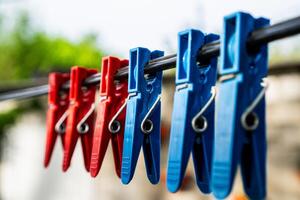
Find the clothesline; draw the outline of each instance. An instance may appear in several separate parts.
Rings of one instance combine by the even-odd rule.
[[[277,40],[282,39],[293,36],[300,33],[300,16],[279,23],[262,28],[256,30],[251,33],[247,41],[247,47],[250,52],[255,50],[259,45],[269,43]],[[8,91],[4,93],[0,94],[0,101],[15,99],[21,99],[35,97],[48,94],[48,85],[40,85],[38,86],[33,86],[17,90]],[[175,67],[177,54],[172,54],[160,58],[151,60],[145,68],[144,73],[146,74],[150,74],[156,71],[163,70],[167,70]],[[220,51],[220,41],[216,41],[205,45],[201,48],[198,54],[197,59],[202,64],[206,62],[210,57],[219,55]],[[269,67],[269,75],[277,74],[287,72],[295,72],[299,71],[299,64],[290,64],[290,63],[285,66],[275,67]],[[102,74],[98,73],[87,78],[84,82],[84,85],[95,84],[100,84],[101,75]],[[116,73],[115,79],[127,78],[128,74],[128,67],[126,67]],[[68,80],[62,87],[62,89],[69,89],[70,85]]]

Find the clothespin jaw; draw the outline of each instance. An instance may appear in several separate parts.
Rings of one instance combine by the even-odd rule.
[[[156,72],[145,77],[144,72],[144,68],[150,60],[163,56],[163,51],[156,51],[150,52],[147,48],[140,48],[131,49],[130,53],[128,90],[129,94],[127,102],[124,139],[121,175],[122,184],[128,184],[133,177],[139,154],[142,145],[143,145],[144,159],[148,178],[151,183],[154,184],[158,183],[160,175],[160,123],[161,115],[160,98],[162,83],[162,71]]]
[[[83,83],[86,78],[98,72],[94,69],[88,69],[76,66],[71,68],[70,91],[70,105],[68,109],[68,114],[66,130],[65,143],[64,157],[63,162],[63,171],[65,171],[69,168],[74,150],[78,139],[80,138],[81,140],[84,162],[85,167],[88,172],[90,168],[91,153],[93,132],[94,126],[94,106],[96,87],[95,85],[83,86]]]
[[[240,163],[244,187],[247,194],[251,199],[264,199],[266,194],[266,137],[265,114],[265,101],[264,97],[265,89],[261,84],[263,80],[267,75],[267,64],[268,60],[267,49],[267,45],[263,45],[255,49],[249,49],[247,42],[247,38],[253,30],[260,28],[269,24],[269,20],[262,18],[255,19],[251,15],[241,12],[225,17],[224,24],[224,34],[222,39],[220,75],[229,75],[229,78],[223,80],[219,86],[219,93],[217,106],[216,127],[215,142],[212,175],[212,188],[214,195],[218,198],[225,198],[230,193],[238,164]]]
[[[100,101],[97,108],[97,112],[98,114],[96,120],[94,134],[92,151],[90,169],[91,176],[94,177],[98,174],[102,164],[108,145],[110,138],[112,141],[112,146],[114,158],[116,174],[120,177],[121,169],[123,142],[126,108],[125,110],[127,95],[128,97],[128,87],[127,80],[121,80],[117,82],[113,79],[118,70],[124,67],[128,66],[128,60],[121,60],[115,57],[106,57],[102,59],[102,67],[100,89]]]
[[[175,90],[171,127],[170,141],[168,158],[167,179],[167,187],[170,192],[175,192],[180,188],[186,169],[190,154],[192,151],[197,184],[201,192],[210,193],[210,178],[211,154],[213,145],[214,131],[214,96],[211,91],[216,82],[217,57],[210,59],[207,63],[203,64],[197,62],[197,57],[199,49],[207,43],[217,40],[219,37],[213,34],[205,35],[200,31],[191,29],[178,33],[178,47],[176,77],[176,92]]]
[[[69,103],[69,96],[67,91],[61,91],[61,87],[65,82],[69,80],[70,76],[66,73],[49,73],[49,90],[48,101],[47,122],[46,145],[45,151],[44,164],[45,168],[49,165],[50,161],[53,151],[57,136],[60,135],[61,137],[62,144],[64,147],[64,142],[65,126],[63,121],[59,127],[57,124],[66,111],[68,107]]]

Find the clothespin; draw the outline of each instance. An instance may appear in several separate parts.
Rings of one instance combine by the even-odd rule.
[[[131,180],[133,176],[141,147],[143,146],[145,164],[148,178],[152,184],[158,183],[160,175],[160,129],[161,109],[161,105],[160,101],[161,97],[162,77],[162,71],[156,72],[150,75],[144,76],[144,68],[150,60],[163,56],[163,51],[156,51],[150,52],[147,48],[140,48],[131,49],[130,53],[129,70],[128,95],[126,114],[124,139],[121,174],[121,179],[123,184],[128,184]]]
[[[216,128],[212,174],[212,189],[213,193],[217,198],[222,199],[226,197],[231,191],[238,164],[240,164],[244,189],[247,195],[252,199],[264,199],[266,194],[266,143],[265,98],[266,85],[261,84],[263,80],[267,75],[268,52],[267,45],[262,45],[253,49],[249,49],[249,45],[247,39],[251,32],[269,24],[269,20],[262,18],[255,19],[251,15],[239,12],[224,18],[224,33],[221,44],[221,58],[220,75],[223,76],[219,88],[219,93],[216,113]]]
[[[62,91],[61,89],[62,85],[70,79],[69,73],[49,73],[49,90],[48,101],[47,122],[46,145],[45,149],[44,166],[46,167],[49,165],[55,144],[57,136],[61,136],[62,144],[64,148],[65,123],[66,118],[65,113],[69,105],[69,98],[68,91]]]
[[[216,83],[217,73],[217,57],[214,57],[204,63],[198,63],[196,58],[201,47],[206,44],[216,40],[220,37],[213,34],[205,35],[200,31],[191,29],[178,33],[178,46],[176,76],[176,89],[174,99],[171,127],[170,141],[168,158],[167,177],[167,187],[169,191],[176,192],[180,187],[185,174],[186,169],[190,154],[192,152],[196,177],[196,181],[199,188],[203,193],[211,193],[210,183],[212,154],[214,135],[214,115],[215,109],[214,102],[215,92],[214,87]]]
[[[63,162],[63,171],[66,171],[70,167],[71,160],[77,141],[80,136],[81,140],[83,154],[85,169],[89,172],[90,166],[92,144],[92,140],[94,127],[94,106],[96,87],[95,85],[84,86],[83,83],[86,78],[98,72],[94,69],[88,69],[80,67],[72,67],[71,71],[70,88],[70,105],[68,109],[68,114],[66,130],[65,141],[65,146]]]
[[[125,120],[126,109],[124,109],[126,105],[126,101],[128,94],[128,84],[126,79],[117,82],[113,79],[118,70],[128,65],[128,60],[121,60],[117,58],[113,57],[107,57],[102,59],[102,67],[100,89],[100,101],[97,108],[97,113],[98,113],[95,125],[90,168],[90,172],[92,177],[97,176],[102,164],[108,145],[110,138],[112,146],[116,173],[120,178],[122,157]]]

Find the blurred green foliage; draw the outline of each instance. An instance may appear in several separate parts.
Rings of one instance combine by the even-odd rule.
[[[99,68],[103,52],[96,45],[96,36],[92,34],[87,35],[78,42],[73,42],[63,37],[50,36],[43,32],[33,28],[29,16],[25,13],[21,13],[13,27],[8,27],[3,24],[5,18],[0,15],[0,84],[4,88],[7,82],[16,82],[25,79],[30,79],[34,77],[46,77],[50,71],[68,71],[70,67],[75,65],[100,69]],[[19,115],[31,110],[40,108],[41,102],[36,99],[35,100],[18,102],[16,107],[11,110],[4,112],[0,110],[0,151],[4,141],[6,128],[15,123]]]
[[[26,13],[21,13],[12,29],[8,30],[3,24],[4,17],[0,17],[0,78],[1,82],[31,78],[35,76],[47,75],[48,72],[53,71],[67,71],[71,66],[75,65],[89,67],[99,68],[101,59],[103,53],[96,45],[96,36],[92,34],[87,35],[78,42],[72,42],[66,38],[50,36],[41,31],[34,30]]]

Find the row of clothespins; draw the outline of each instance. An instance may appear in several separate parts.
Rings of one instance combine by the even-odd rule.
[[[231,191],[237,167],[240,163],[245,192],[252,199],[264,199],[266,194],[266,145],[265,102],[264,95],[267,86],[261,83],[267,75],[267,46],[263,45],[254,52],[248,52],[246,46],[247,37],[251,31],[269,24],[269,20],[262,18],[254,19],[251,15],[244,13],[236,13],[224,18],[224,32],[221,41],[221,51],[219,75],[223,77],[218,85],[217,96],[215,88],[217,77],[217,57],[212,57],[203,64],[196,62],[197,54],[200,48],[204,45],[218,40],[220,36],[213,34],[206,35],[197,30],[186,30],[178,34],[178,45],[176,75],[176,87],[172,117],[167,170],[167,187],[169,191],[175,192],[179,189],[185,173],[190,154],[192,153],[197,184],[200,190],[206,194],[212,192],[218,198],[225,198]],[[70,74],[63,73],[51,73],[49,77],[50,92],[49,97],[49,107],[47,117],[47,139],[44,166],[48,166],[57,136],[61,136],[64,148],[63,165],[63,172],[69,168],[72,156],[78,139],[81,140],[85,168],[94,178],[100,170],[110,139],[112,146],[116,172],[123,184],[128,184],[133,177],[140,151],[143,146],[145,165],[149,181],[153,184],[159,183],[160,173],[160,135],[162,71],[158,71],[152,74],[144,75],[144,68],[150,60],[164,56],[162,51],[150,51],[145,48],[135,48],[130,50],[129,61],[111,57],[103,58],[102,63],[100,91],[100,99],[95,107],[96,85],[83,86],[83,81],[88,77],[95,74],[98,70],[79,67],[72,67]],[[114,80],[116,72],[129,64],[129,72],[128,79]],[[61,86],[70,79],[70,91],[61,91]]]

